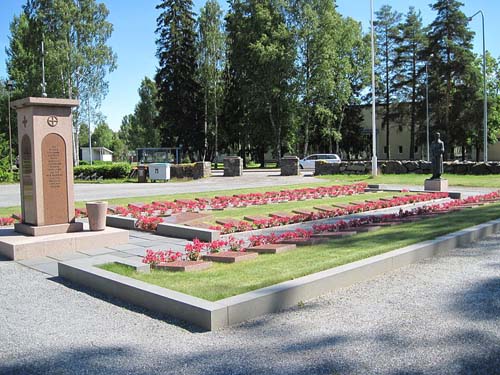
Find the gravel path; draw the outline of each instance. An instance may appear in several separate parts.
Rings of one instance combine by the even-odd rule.
[[[201,332],[194,328],[164,317],[149,314],[142,310],[73,286],[10,261],[0,261],[0,374],[282,374],[500,374],[500,235],[495,235],[469,248],[456,249],[442,256],[428,260],[304,303],[296,308],[277,314],[273,314],[215,332]]]

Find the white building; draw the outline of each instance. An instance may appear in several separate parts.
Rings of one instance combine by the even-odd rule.
[[[110,150],[104,147],[92,147],[92,161],[102,161],[111,162],[112,160],[113,152]],[[90,162],[90,158],[89,147],[82,147],[80,150],[80,160]]]

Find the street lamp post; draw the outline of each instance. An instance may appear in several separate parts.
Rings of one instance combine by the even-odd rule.
[[[483,151],[484,162],[488,162],[488,136],[487,113],[487,94],[486,71],[486,58],[485,39],[484,16],[483,11],[479,10],[467,19],[470,21],[477,15],[480,14],[482,19],[482,41],[483,57],[482,61],[483,69],[483,104],[483,135],[484,153]]]
[[[371,22],[371,62],[372,84],[372,175],[373,177],[377,176],[377,160],[376,127],[376,115],[375,92],[375,57],[374,34],[373,9],[373,0],[370,0]]]
[[[91,142],[91,113],[90,104],[90,100],[88,97],[87,101],[88,117],[88,125],[89,149],[89,157],[90,165],[94,164],[93,163],[92,147]]]
[[[8,120],[9,140],[9,155],[10,167],[9,169],[12,174],[13,159],[12,161],[12,137],[11,116],[11,107],[10,103],[11,97],[11,93],[14,87],[14,84],[12,80],[8,80],[6,84],[8,92]]]
[[[426,61],[425,64],[425,73],[426,79],[425,77],[426,91],[426,139],[427,161],[430,161],[430,135],[429,116],[429,104],[428,91],[429,93],[428,86],[429,85],[428,78],[428,61]]]

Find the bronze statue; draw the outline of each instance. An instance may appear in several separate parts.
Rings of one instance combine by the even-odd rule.
[[[430,154],[432,165],[432,175],[431,179],[440,179],[443,172],[443,164],[444,144],[440,137],[440,133],[436,131],[435,135],[435,139],[430,148]]]

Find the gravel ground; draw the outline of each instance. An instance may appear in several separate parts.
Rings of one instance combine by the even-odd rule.
[[[500,235],[495,235],[468,248],[456,249],[448,253],[304,303],[297,307],[278,314],[271,314],[236,326],[213,332],[202,332],[191,326],[110,299],[8,261],[0,261],[0,374],[298,374],[500,374]]]

